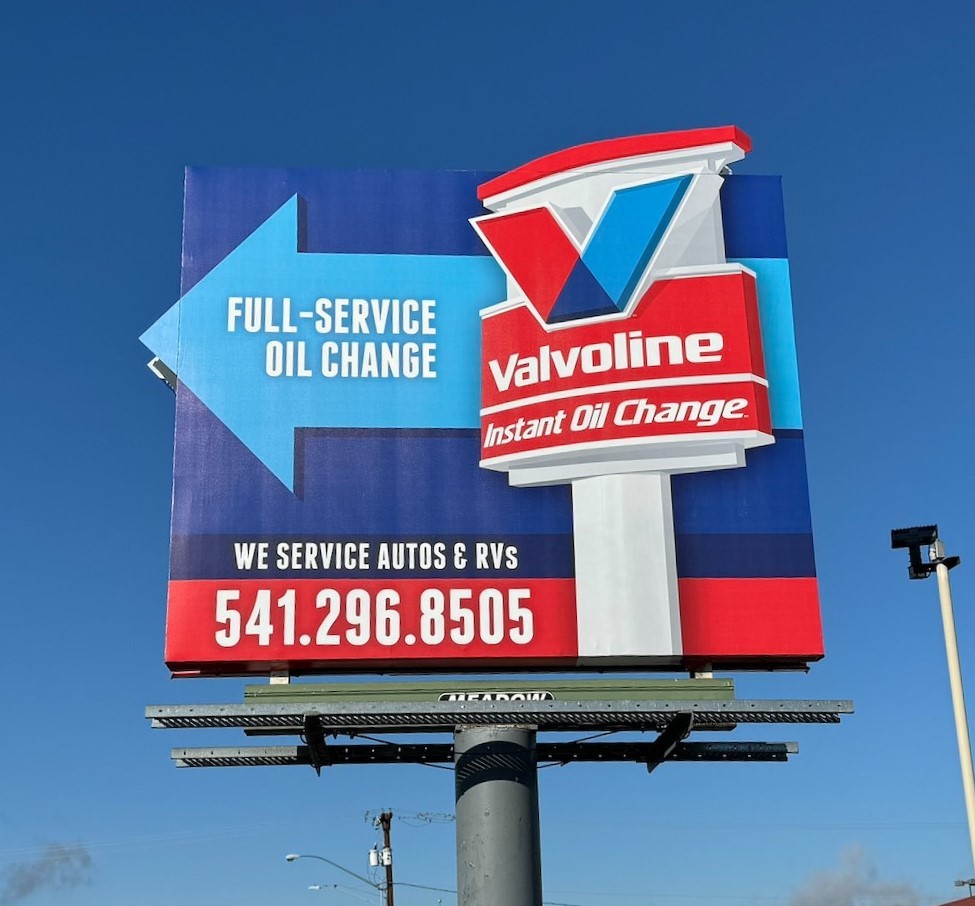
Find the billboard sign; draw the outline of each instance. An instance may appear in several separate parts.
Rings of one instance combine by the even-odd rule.
[[[601,667],[798,666],[822,656],[779,179],[727,176],[727,166],[750,150],[746,135],[731,127],[598,142],[550,155],[506,174],[196,168],[186,171],[182,297],[142,338],[177,389],[173,515],[165,661],[175,673],[191,675]]]

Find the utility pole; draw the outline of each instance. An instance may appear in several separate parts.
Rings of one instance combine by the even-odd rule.
[[[385,867],[386,879],[385,891],[386,895],[386,906],[394,906],[393,870],[390,831],[393,814],[389,811],[384,811],[379,816],[378,820],[383,832],[383,847],[381,859],[382,863]]]

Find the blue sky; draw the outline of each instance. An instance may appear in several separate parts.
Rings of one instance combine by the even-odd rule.
[[[963,2],[657,4],[556,2],[33,4],[8,12],[0,32],[2,393],[4,628],[0,636],[6,703],[0,812],[0,904],[290,904],[358,902],[347,890],[306,891],[307,884],[356,883],[318,863],[285,864],[286,851],[321,853],[361,873],[376,834],[362,815],[386,805],[403,814],[453,810],[451,775],[426,767],[338,768],[318,780],[310,770],[176,771],[168,760],[171,745],[235,744],[241,737],[151,732],[141,714],[148,703],[239,701],[241,680],[172,682],[162,662],[174,400],[148,372],[139,336],[178,296],[184,165],[399,167],[501,170],[582,141],[648,132],[736,123],[752,136],[755,150],[735,172],[784,175],[805,429],[828,657],[807,675],[740,675],[740,697],[855,699],[858,713],[839,727],[769,728],[765,738],[799,739],[802,751],[789,765],[668,765],[651,776],[631,765],[545,769],[540,778],[546,899],[579,904],[818,904],[832,881],[831,903],[928,905],[953,898],[952,880],[972,875],[935,583],[908,583],[904,555],[888,550],[891,527],[937,521],[949,550],[966,560],[953,577],[963,668],[975,685],[973,569],[971,242],[975,196],[966,156],[975,143],[971,104],[975,8]],[[397,876],[412,883],[455,887],[452,825],[394,822]],[[452,898],[405,887],[396,897],[405,906]],[[59,888],[51,846],[71,847]]]

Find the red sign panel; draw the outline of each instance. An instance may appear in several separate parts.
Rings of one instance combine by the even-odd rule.
[[[771,434],[771,427],[754,280],[750,274],[742,273],[659,281],[648,291],[629,318],[578,322],[554,330],[545,326],[527,304],[487,313],[483,323],[482,402],[482,464],[493,468],[520,460],[538,461],[537,452],[631,445],[636,441],[660,444],[692,438]]]

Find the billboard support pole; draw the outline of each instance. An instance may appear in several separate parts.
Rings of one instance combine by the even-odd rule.
[[[542,906],[539,816],[537,782],[536,728],[532,726],[464,726],[455,728],[454,737],[458,902],[462,906],[489,906],[500,903],[510,906]]]

